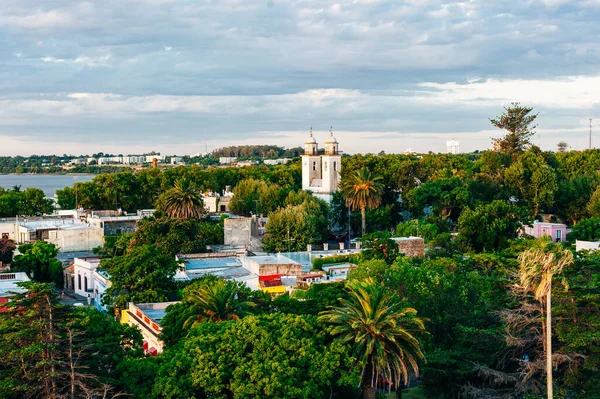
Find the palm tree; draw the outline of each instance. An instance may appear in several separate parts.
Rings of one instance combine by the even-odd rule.
[[[161,203],[167,215],[173,218],[185,218],[202,217],[204,210],[204,206],[202,194],[197,189],[194,185],[190,183],[187,179],[183,178],[175,182],[174,186],[163,194]]]
[[[377,378],[390,380],[400,390],[401,384],[408,383],[411,373],[418,375],[419,370],[418,361],[424,359],[416,334],[425,332],[423,321],[416,317],[416,310],[411,308],[400,309],[399,302],[391,297],[381,284],[377,284],[371,277],[361,282],[348,283],[349,299],[340,299],[341,305],[320,313],[319,320],[335,326],[331,332],[345,343],[350,344],[353,356],[363,365],[361,381],[364,399],[375,398]]]
[[[343,196],[348,207],[354,210],[361,209],[362,225],[362,235],[366,232],[365,222],[366,214],[366,209],[373,209],[380,205],[384,187],[381,182],[382,176],[374,176],[367,168],[362,168],[353,174],[342,180],[340,187]]]
[[[239,294],[241,287],[240,283],[228,280],[216,279],[191,288],[187,293],[184,302],[190,304],[190,315],[184,323],[185,328],[191,327],[200,322],[215,322],[231,320],[236,320],[247,314],[248,310],[255,305],[253,302],[239,300]]]
[[[573,264],[573,253],[567,250],[562,250],[560,246],[553,244],[548,237],[544,237],[536,242],[535,246],[523,252],[519,257],[520,264],[519,277],[522,288],[528,292],[532,292],[536,300],[546,303],[545,348],[546,355],[547,399],[553,399],[552,365],[552,325],[551,302],[552,280],[555,276],[560,275],[565,268]],[[563,279],[563,284],[567,289],[568,287]]]

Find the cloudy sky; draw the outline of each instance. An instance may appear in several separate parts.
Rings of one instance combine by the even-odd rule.
[[[501,113],[503,106],[517,100],[539,111],[537,141],[546,149],[555,149],[557,141],[566,140],[575,150],[587,147],[588,119],[597,115],[597,145],[600,141],[600,0],[475,0],[459,2],[430,0],[358,0],[343,2],[298,0],[108,0],[84,2],[73,0],[0,0],[0,155],[97,152],[136,153],[153,150],[168,154],[192,154],[224,145],[257,144],[302,145],[311,124],[319,141],[324,142],[331,125],[345,152],[445,151],[445,140],[458,139],[464,152],[490,147],[490,138],[498,135],[487,119]]]

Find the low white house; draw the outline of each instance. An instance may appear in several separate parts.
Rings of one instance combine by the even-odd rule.
[[[87,298],[89,295],[93,299],[95,298],[94,275],[100,263],[100,257],[93,257],[91,258],[75,258],[73,266],[74,266],[74,292],[79,295]]]
[[[590,241],[576,240],[576,251],[586,251],[584,250],[591,251],[596,251],[600,249],[600,241]]]
[[[94,294],[95,298],[95,305],[98,310],[103,311],[108,311],[107,307],[102,304],[102,301],[105,294],[106,289],[111,287],[110,277],[107,272],[96,269],[93,273]]]

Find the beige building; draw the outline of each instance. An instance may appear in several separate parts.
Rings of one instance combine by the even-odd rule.
[[[153,357],[162,352],[164,348],[164,344],[160,337],[162,330],[160,323],[166,313],[166,307],[179,302],[144,303],[142,304],[135,304],[130,302],[127,310],[122,312],[121,323],[128,324],[132,326],[136,326],[140,331],[143,337],[143,347],[145,352]]]
[[[304,154],[302,157],[302,186],[303,190],[309,190],[317,197],[330,202],[332,198],[332,194],[338,190],[338,185],[340,181],[341,163],[341,153],[338,148],[338,143],[331,130],[330,136],[325,143],[325,147],[324,152],[319,151],[317,140],[313,138],[312,129],[306,142]]]
[[[104,244],[104,228],[91,225],[72,218],[58,218],[56,219],[38,219],[26,220],[18,223],[16,241],[18,244],[43,240],[57,246],[61,252],[91,251],[95,248]]]
[[[392,238],[397,244],[399,248],[399,252],[409,257],[424,257],[425,255],[424,239],[420,237],[414,237],[400,237]]]

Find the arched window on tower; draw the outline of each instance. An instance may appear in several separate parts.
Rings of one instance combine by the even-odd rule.
[[[313,171],[316,171],[316,162],[313,162]]]
[[[333,168],[334,172],[337,171],[337,163],[335,160],[333,163]]]

